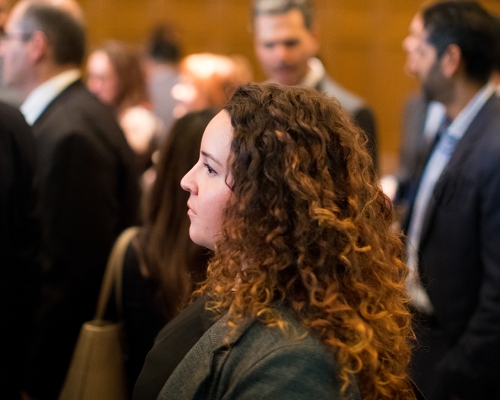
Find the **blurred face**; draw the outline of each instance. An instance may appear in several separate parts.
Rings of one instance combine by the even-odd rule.
[[[24,32],[19,25],[19,23],[27,7],[26,3],[18,3],[13,9],[5,26],[5,35],[0,44],[0,52],[3,58],[3,66],[2,79],[4,84],[22,91],[27,92],[28,81],[31,81],[30,72],[31,61],[30,56],[30,41],[29,32]]]
[[[233,135],[229,114],[224,109],[214,117],[205,130],[202,140],[199,160],[181,181],[181,187],[190,193],[188,204],[188,213],[191,223],[189,232],[192,240],[197,244],[213,250],[221,229],[223,212],[231,195],[231,176],[227,166],[227,162],[230,152],[230,147]]]
[[[421,82],[424,94],[428,100],[433,101],[447,102],[452,95],[453,87],[451,80],[443,75],[442,58],[438,59],[437,54],[437,50],[432,44],[427,41],[428,33],[424,30],[423,39],[417,44],[416,53],[418,54],[419,62],[418,70],[416,72],[418,77]]]
[[[98,97],[104,104],[114,105],[117,97],[118,89],[118,77],[109,58],[105,52],[99,50],[92,53],[89,57],[87,63],[87,76],[88,74],[87,85],[88,89]]]
[[[257,56],[265,73],[269,79],[283,85],[298,85],[304,79],[308,71],[308,60],[317,53],[319,45],[316,36],[305,27],[303,17],[299,10],[292,10],[285,14],[277,15],[261,15],[255,18],[255,32],[254,43]]]
[[[403,48],[407,54],[407,57],[405,65],[405,72],[412,75],[417,75],[419,70],[419,66],[420,62],[419,55],[417,50],[420,42],[423,38],[423,29],[424,31],[422,15],[418,12],[413,18],[410,24],[408,36],[403,40]]]

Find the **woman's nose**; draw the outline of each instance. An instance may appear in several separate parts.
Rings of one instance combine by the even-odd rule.
[[[192,194],[195,194],[196,190],[195,191],[196,186],[194,183],[193,175],[193,171],[195,167],[192,168],[192,169],[187,172],[181,180],[180,184],[183,190],[187,191]]]

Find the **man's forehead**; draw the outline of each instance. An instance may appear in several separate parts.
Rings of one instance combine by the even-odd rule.
[[[22,18],[30,4],[29,2],[25,1],[20,1],[13,7],[10,13],[7,21],[6,26],[11,29],[17,27],[18,23]]]
[[[422,17],[420,13],[417,13],[413,18],[410,24],[410,33],[416,35],[421,35],[423,32],[424,26]]]
[[[256,17],[254,22],[255,36],[257,39],[265,41],[278,41],[285,40],[302,35],[310,33],[305,26],[303,16],[299,10],[293,9],[283,14],[263,14]]]

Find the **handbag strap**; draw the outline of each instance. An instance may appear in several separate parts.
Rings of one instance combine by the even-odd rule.
[[[135,237],[139,228],[135,226],[127,229],[122,232],[115,242],[108,258],[107,264],[102,283],[99,296],[94,319],[99,320],[104,319],[104,315],[107,308],[113,285],[115,283],[116,302],[118,313],[120,316],[122,308],[122,280],[123,266],[126,250],[133,237]]]

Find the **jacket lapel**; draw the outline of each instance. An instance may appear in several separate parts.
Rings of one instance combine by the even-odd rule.
[[[481,138],[486,131],[492,115],[498,110],[498,99],[493,94],[476,116],[467,130],[458,143],[447,165],[441,175],[433,190],[433,194],[429,202],[422,227],[420,246],[422,248],[429,233],[430,228],[434,219],[437,207],[449,193],[448,192],[453,189],[453,178],[462,167],[474,148],[476,141]]]

